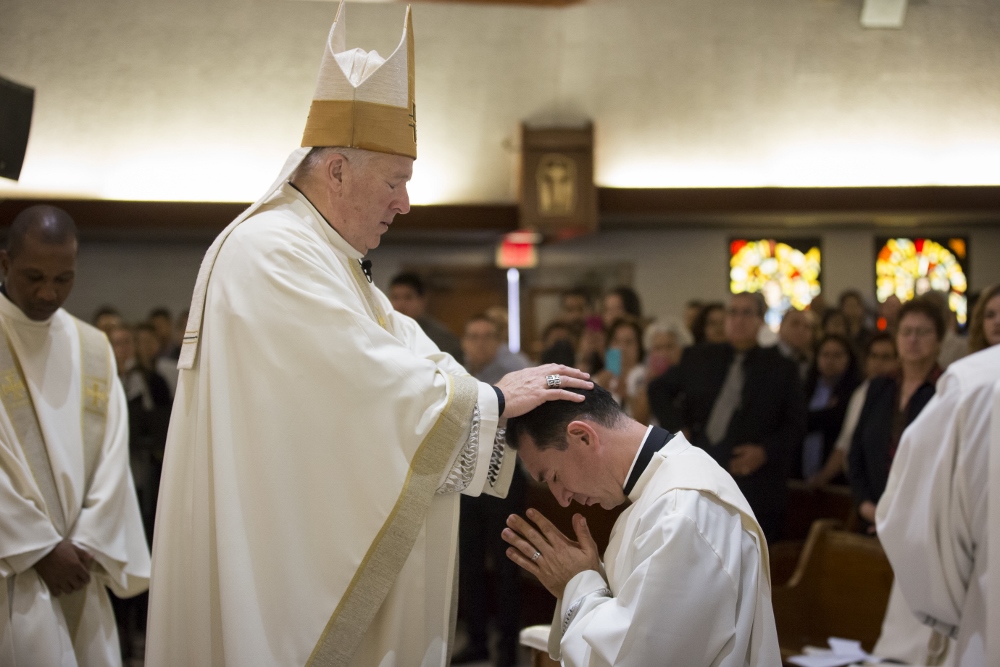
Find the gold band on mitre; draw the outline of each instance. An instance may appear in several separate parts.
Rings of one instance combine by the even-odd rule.
[[[416,131],[415,104],[410,109],[371,102],[346,100],[314,100],[310,109],[301,145],[305,147],[349,147],[416,158]]]

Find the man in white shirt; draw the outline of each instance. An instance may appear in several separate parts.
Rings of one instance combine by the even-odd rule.
[[[1000,345],[953,362],[939,380],[934,397],[904,433],[876,512],[878,536],[889,558],[906,604],[919,621],[954,640],[947,663],[963,667],[1000,664],[1000,650],[997,625],[1000,601],[998,597],[996,531],[989,531],[1000,519],[1000,503],[989,492],[1000,485],[1000,463],[996,454],[1000,445]]]
[[[539,579],[558,600],[549,640],[549,653],[568,667],[646,667],[650,665],[716,666],[781,665],[771,601],[767,547],[761,530],[733,479],[705,452],[690,445],[682,434],[674,435],[655,426],[647,427],[627,417],[603,388],[575,392],[585,396],[583,403],[551,402],[508,422],[508,445],[517,448],[528,473],[548,486],[563,507],[574,501],[610,509],[628,500],[633,503],[617,520],[602,564],[583,517],[574,515],[575,542],[566,537],[536,510],[527,510],[528,520],[512,514],[502,536],[510,545],[508,556]]]
[[[17,215],[8,231],[7,248],[0,253],[4,279],[0,292],[0,476],[0,665],[15,667],[39,665],[69,667],[121,665],[121,650],[107,587],[121,597],[135,596],[147,588],[150,561],[129,464],[127,411],[124,391],[116,376],[109,343],[103,333],[61,309],[74,284],[77,244],[74,222],[64,211],[50,206],[34,206]]]

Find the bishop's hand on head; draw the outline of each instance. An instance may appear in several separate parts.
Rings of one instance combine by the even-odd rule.
[[[593,383],[589,381],[590,375],[575,368],[556,364],[548,364],[526,369],[506,374],[496,385],[503,393],[505,400],[503,417],[510,418],[523,415],[547,401],[558,400],[565,400],[580,402],[584,400],[583,396],[566,390],[570,388],[585,389],[593,389]]]

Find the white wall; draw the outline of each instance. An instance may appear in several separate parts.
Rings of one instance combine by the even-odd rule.
[[[634,285],[644,300],[646,311],[654,315],[679,315],[687,299],[724,299],[728,292],[728,240],[735,235],[748,236],[773,234],[776,230],[716,229],[613,231],[541,248],[541,266],[582,268],[595,263],[634,263]],[[167,306],[175,312],[188,306],[198,267],[208,243],[129,242],[85,242],[81,245],[77,282],[66,308],[77,315],[88,319],[96,308],[107,303],[117,306],[130,321],[144,318],[153,306]],[[870,300],[874,299],[874,238],[890,233],[885,228],[805,230],[797,235],[821,238],[823,253],[823,284],[825,293],[833,299],[846,288],[859,288]],[[377,285],[384,287],[403,266],[424,265],[491,266],[493,261],[492,245],[456,245],[388,244],[371,253]],[[970,285],[975,291],[1000,281],[1000,226],[959,229],[920,230],[924,234],[964,234],[970,237]]]
[[[120,310],[127,321],[136,322],[145,319],[152,307],[168,307],[175,314],[189,305],[198,269],[209,243],[135,242],[88,242],[84,239],[79,248],[77,274],[73,290],[64,307],[73,314],[89,321],[95,310],[103,305],[111,305]]]

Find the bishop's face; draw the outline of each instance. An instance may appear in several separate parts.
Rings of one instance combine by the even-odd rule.
[[[412,175],[413,158],[377,153],[371,153],[368,158],[359,162],[349,162],[344,172],[344,191],[343,230],[339,230],[348,242],[359,252],[366,253],[379,245],[381,237],[389,228],[397,214],[406,214],[410,208],[407,184]]]

